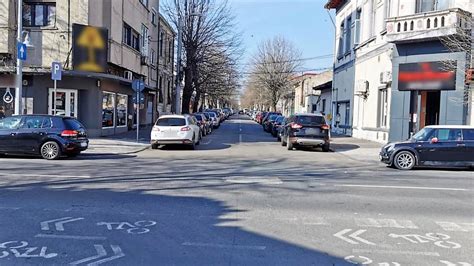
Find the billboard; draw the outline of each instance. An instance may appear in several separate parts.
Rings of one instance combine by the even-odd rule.
[[[91,72],[105,72],[107,67],[108,30],[107,29],[77,24],[73,24],[73,30],[72,34],[73,42],[72,49],[73,47],[73,69],[75,70]]]
[[[447,62],[428,62],[399,64],[398,89],[399,91],[428,90],[456,90],[456,71],[450,68],[456,65],[454,60]]]

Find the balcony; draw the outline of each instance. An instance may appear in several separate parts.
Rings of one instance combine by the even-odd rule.
[[[399,43],[414,42],[424,40],[436,39],[445,36],[457,34],[462,30],[471,28],[471,14],[460,9],[456,9],[447,10],[422,13],[399,17],[395,17],[387,19],[387,41],[393,43]]]

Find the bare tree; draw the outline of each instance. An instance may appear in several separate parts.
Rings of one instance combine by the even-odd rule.
[[[474,24],[474,17],[471,13],[464,11],[460,10],[459,13],[460,14],[458,22],[455,27],[456,31],[454,34],[449,34],[439,38],[440,40],[447,49],[451,52],[461,52],[465,53],[466,57],[466,63],[465,68],[467,72],[470,69],[474,68],[474,44],[473,46],[474,34],[473,28]],[[470,85],[467,85],[464,95],[464,99],[459,99],[463,104],[467,104],[472,101],[472,94],[474,90],[474,85],[471,81]],[[445,69],[451,71],[456,71],[458,66],[457,65],[457,61],[449,60],[444,62],[443,63]]]
[[[294,74],[296,70],[300,65],[300,52],[288,41],[282,37],[275,37],[263,42],[259,47],[253,62],[253,68],[251,73],[254,84],[264,90],[271,107],[276,111],[278,103],[282,96],[286,94],[291,90],[292,86],[291,78]]]
[[[190,104],[193,98],[198,98],[198,102],[202,92],[200,88],[207,82],[207,78],[203,78],[206,74],[201,72],[213,64],[207,64],[209,59],[212,58],[215,52],[223,53],[228,55],[236,50],[240,43],[240,39],[239,34],[234,32],[235,26],[235,19],[226,0],[166,0],[163,10],[177,30],[179,18],[182,18],[183,23],[182,27],[183,49],[183,64],[184,82],[182,108],[183,113],[189,113]],[[179,65],[177,69],[182,69]]]

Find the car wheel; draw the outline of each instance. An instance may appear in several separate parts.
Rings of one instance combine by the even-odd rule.
[[[197,140],[196,145],[200,145],[200,144],[202,137],[202,133],[200,133],[198,138],[198,142]]]
[[[292,151],[294,147],[293,143],[291,143],[289,138],[288,136],[286,143],[287,150]]]
[[[41,150],[40,148],[42,158],[46,159],[47,160],[54,160],[59,159],[61,155],[61,151],[60,147],[57,142],[52,141],[48,141],[41,146]]]
[[[329,152],[330,150],[330,144],[328,143],[324,144],[322,147],[322,151],[325,152]]]
[[[157,144],[152,144],[151,147],[154,151],[155,150],[159,148],[159,145]]]
[[[393,164],[397,169],[402,170],[412,170],[416,163],[416,158],[414,154],[408,151],[401,151],[395,155]]]

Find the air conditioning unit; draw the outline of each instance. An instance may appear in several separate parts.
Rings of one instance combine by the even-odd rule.
[[[389,71],[385,71],[380,73],[380,83],[382,84],[386,84],[391,82],[392,80],[392,73]]]
[[[148,57],[146,56],[141,56],[141,65],[147,65]]]
[[[124,71],[124,78],[128,80],[133,80],[133,73],[130,71]]]
[[[355,94],[360,94],[367,93],[369,90],[369,82],[366,80],[358,80],[356,86],[355,90]]]

